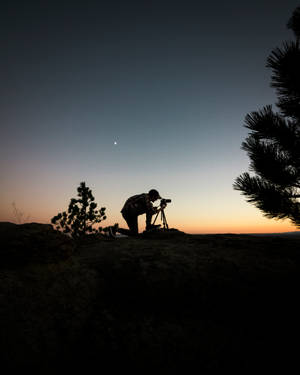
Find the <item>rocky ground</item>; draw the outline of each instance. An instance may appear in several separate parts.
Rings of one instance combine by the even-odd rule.
[[[61,370],[87,370],[95,366],[98,371],[130,370],[135,373],[189,373],[193,366],[198,373],[209,374],[227,371],[243,373],[286,371],[298,365],[299,310],[298,303],[300,271],[300,238],[258,237],[243,235],[187,235],[180,232],[160,233],[133,239],[127,238],[110,239],[90,237],[79,243],[53,230],[50,226],[39,224],[16,225],[9,223],[0,223],[0,235],[2,244],[0,274],[0,326],[1,364],[12,370],[31,368],[43,374]]]

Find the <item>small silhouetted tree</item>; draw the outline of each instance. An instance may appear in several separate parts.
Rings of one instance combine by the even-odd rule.
[[[59,213],[51,219],[51,223],[54,224],[56,229],[65,233],[69,233],[73,238],[77,238],[87,234],[98,233],[102,232],[102,227],[96,228],[92,226],[106,219],[105,212],[106,208],[103,207],[97,210],[97,203],[94,202],[94,198],[91,189],[86,186],[85,182],[81,182],[79,187],[77,189],[78,194],[78,199],[72,198],[69,205],[67,212]]]
[[[267,67],[272,68],[271,87],[275,87],[278,100],[277,105],[280,111],[276,114],[270,105],[260,110],[247,115],[245,119],[245,127],[251,130],[248,136],[242,144],[242,149],[246,151],[250,159],[250,171],[255,172],[254,177],[245,172],[235,180],[234,189],[241,191],[246,197],[248,202],[252,203],[263,212],[266,217],[280,219],[290,219],[295,226],[300,227],[300,205],[299,201],[300,195],[300,51],[299,47],[300,29],[300,7],[297,7],[287,25],[294,33],[297,40],[284,43],[282,47],[273,50],[267,60]]]

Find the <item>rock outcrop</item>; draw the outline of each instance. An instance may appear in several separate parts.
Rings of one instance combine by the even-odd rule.
[[[49,224],[32,223],[24,224],[16,224],[8,222],[0,222],[0,230],[1,248],[0,252],[1,262],[0,261],[1,267],[21,265],[25,265],[29,263],[54,263],[68,258],[73,254],[75,247],[74,240],[63,234],[53,229],[53,227]]]

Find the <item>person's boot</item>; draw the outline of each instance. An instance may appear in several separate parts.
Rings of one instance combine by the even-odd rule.
[[[108,231],[109,235],[109,237],[114,238],[116,238],[116,234],[118,231],[119,227],[117,223],[113,226],[110,226]]]

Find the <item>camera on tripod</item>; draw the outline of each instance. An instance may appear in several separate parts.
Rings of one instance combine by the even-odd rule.
[[[160,207],[165,206],[168,204],[166,203],[171,203],[171,199],[161,199],[160,203]]]
[[[156,218],[157,219],[159,214],[161,215],[162,225],[163,223],[163,228],[160,229],[163,230],[167,230],[169,229],[165,214],[164,210],[167,204],[171,202],[171,199],[161,199],[160,204],[160,209],[157,213],[153,223],[152,225],[155,227]],[[156,227],[160,227],[160,225],[156,225]]]

